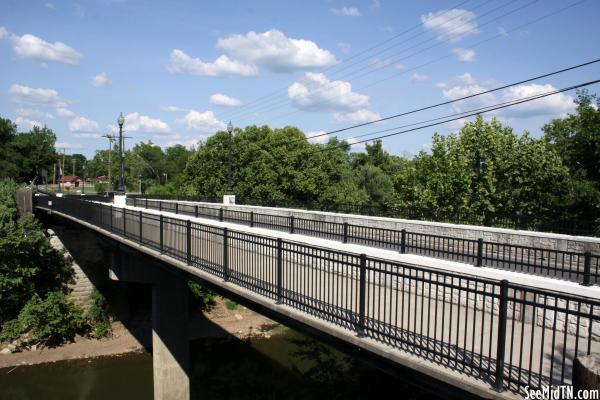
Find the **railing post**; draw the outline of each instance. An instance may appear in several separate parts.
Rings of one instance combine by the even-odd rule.
[[[479,238],[477,242],[477,257],[476,266],[481,267],[483,264],[483,239],[481,238]]]
[[[164,235],[163,231],[164,223],[163,216],[161,213],[159,216],[159,244],[160,252],[162,253],[164,250]]]
[[[143,215],[141,210],[139,210],[139,242],[142,243],[143,239]]]
[[[366,254],[361,254],[360,257],[359,289],[359,309],[358,324],[356,328],[359,337],[365,337],[365,327],[366,293]]]
[[[277,241],[277,299],[276,304],[281,304],[283,299],[282,290],[282,285],[283,263],[283,242],[281,238],[278,238]]]
[[[159,205],[159,211],[163,212],[162,211],[162,201],[160,200],[158,201]]]
[[[508,290],[509,282],[503,279],[500,283],[500,293],[498,317],[499,315],[497,338],[496,359],[495,382],[495,389],[500,392],[504,391],[504,364],[506,341],[506,332],[508,309]],[[493,319],[493,312],[491,315]]]
[[[179,205],[176,201],[175,203],[175,213],[178,214],[179,212]]]
[[[109,217],[110,221],[110,232],[114,231],[113,230],[113,207],[114,206],[110,205],[110,213]]]
[[[124,208],[122,209],[123,225],[123,236],[127,237],[126,226],[126,209]]]
[[[187,220],[186,225],[186,256],[187,264],[190,265],[192,264],[192,259],[191,252],[192,254],[191,247],[192,246],[191,239],[192,235],[191,234],[191,220]]]
[[[254,213],[252,210],[250,213],[250,227],[254,227]]]
[[[219,221],[222,222],[223,222],[223,210],[222,206],[219,210]]]
[[[133,199],[134,207],[137,207],[137,199],[135,196]]]
[[[199,214],[198,209],[198,205],[195,205],[194,210],[195,219],[196,217],[197,219]]]
[[[290,233],[293,234],[294,234],[295,226],[294,221],[295,219],[293,215],[291,215],[290,218]]]
[[[585,286],[590,286],[592,285],[591,280],[591,252],[587,250],[584,254],[584,267],[583,280],[582,285]]]
[[[223,228],[223,271],[224,281],[229,281],[229,267],[228,246],[228,228]]]
[[[406,229],[402,229],[401,232],[401,237],[400,252],[401,254],[405,254],[406,252]]]
[[[348,222],[344,222],[343,225],[343,243],[347,243],[348,241]]]
[[[148,209],[148,198],[146,198],[145,201],[145,208]]]

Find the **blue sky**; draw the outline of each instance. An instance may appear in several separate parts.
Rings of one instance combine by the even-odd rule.
[[[520,0],[328,1],[167,1],[101,0],[79,1],[3,1],[0,7],[0,116],[16,121],[22,131],[36,124],[45,124],[56,132],[59,146],[89,156],[108,145],[101,135],[115,131],[119,111],[126,116],[125,130],[131,141],[150,140],[163,146],[179,143],[191,146],[232,121],[234,125],[267,124],[273,127],[295,125],[308,134],[328,131],[455,98],[597,58],[600,48],[595,27],[600,10],[600,1],[557,0],[535,1]],[[528,96],[599,78],[600,66],[596,65],[486,96],[340,134],[344,138]],[[573,110],[573,93],[565,93],[497,113],[498,117],[519,132],[526,130],[539,137],[542,124]],[[395,154],[414,153],[427,148],[435,131],[445,134],[457,128],[457,122],[384,140],[385,149]],[[589,89],[598,93],[598,85]]]

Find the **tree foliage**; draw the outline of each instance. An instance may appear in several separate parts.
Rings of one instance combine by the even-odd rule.
[[[53,131],[46,127],[41,127],[34,126],[29,132],[18,133],[16,125],[7,119],[0,118],[0,178],[11,178],[19,182],[28,182],[36,176],[43,177],[48,177],[57,158],[55,147],[56,137]]]

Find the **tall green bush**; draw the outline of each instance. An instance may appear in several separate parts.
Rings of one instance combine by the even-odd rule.
[[[26,342],[30,344],[43,344],[49,346],[55,346],[74,339],[77,333],[82,333],[86,327],[86,320],[83,314],[83,310],[70,301],[61,290],[55,290],[48,293],[44,299],[35,294],[24,306],[16,319],[6,322],[0,335],[0,341],[9,341],[17,339],[23,334],[28,334]]]

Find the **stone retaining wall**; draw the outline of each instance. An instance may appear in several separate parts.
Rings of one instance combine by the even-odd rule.
[[[63,252],[64,257],[67,261],[73,273],[72,277],[72,281],[67,284],[70,293],[69,296],[75,303],[85,308],[89,306],[89,301],[91,294],[95,287],[89,278],[87,274],[74,259],[71,254],[66,248],[60,239],[52,229],[48,229],[47,232],[49,236],[50,243],[52,247],[60,252]]]
[[[577,236],[489,227],[399,219],[356,215],[294,209],[238,205],[223,205],[212,203],[188,202],[178,201],[182,204],[197,204],[203,207],[236,211],[261,213],[276,216],[288,217],[292,215],[297,218],[301,218],[316,221],[342,223],[346,222],[353,225],[396,230],[406,229],[411,232],[428,234],[475,240],[481,238],[485,241],[565,251],[581,252],[590,251],[595,254],[600,254],[600,238]],[[144,200],[138,199],[139,205],[144,207]],[[174,202],[164,200],[162,202]]]

